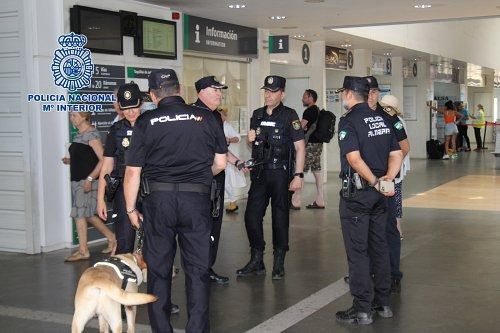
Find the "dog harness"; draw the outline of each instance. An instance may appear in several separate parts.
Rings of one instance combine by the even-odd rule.
[[[113,269],[122,281],[122,289],[125,290],[128,282],[133,282],[138,284],[139,286],[142,282],[142,274],[139,272],[134,272],[134,269],[132,268],[119,258],[115,257],[111,257],[96,263],[93,267],[101,266],[105,266],[113,268]]]

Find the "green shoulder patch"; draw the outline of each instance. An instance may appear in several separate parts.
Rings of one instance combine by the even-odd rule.
[[[394,124],[394,126],[397,130],[401,130],[403,129],[403,125],[401,121],[398,121],[398,122]]]
[[[294,129],[295,130],[299,130],[301,129],[301,125],[299,120],[294,120],[292,123],[292,125]]]

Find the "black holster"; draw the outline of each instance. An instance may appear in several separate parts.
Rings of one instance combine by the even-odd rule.
[[[108,174],[104,175],[104,177],[105,182],[106,180],[105,195],[106,199],[108,202],[112,202],[114,198],[119,186],[121,182],[121,178],[112,177]]]
[[[147,197],[150,193],[150,188],[149,181],[145,175],[143,174],[145,173],[141,173],[140,185],[139,190],[139,194],[141,198],[143,198]]]

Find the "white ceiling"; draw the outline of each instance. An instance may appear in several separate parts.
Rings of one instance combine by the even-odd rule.
[[[305,35],[302,39],[310,41],[319,40],[325,40],[328,45],[339,46],[347,41],[355,48],[368,48],[379,54],[389,51],[395,56],[402,56],[407,59],[417,58],[429,60],[429,55],[418,52],[330,30],[333,28],[411,23],[493,17],[500,17],[500,0],[370,0],[347,0],[343,1],[335,0],[224,0],[138,0],[138,1],[167,7],[187,14],[240,25],[270,29],[272,34]],[[229,9],[228,4],[246,4],[246,9]],[[416,4],[432,4],[431,9],[414,9]],[[275,15],[286,16],[286,20],[276,21],[268,18]]]

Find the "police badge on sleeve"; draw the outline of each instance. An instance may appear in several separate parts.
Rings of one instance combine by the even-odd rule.
[[[301,129],[301,125],[299,120],[294,120],[292,123],[293,128],[294,130],[298,130]]]
[[[59,36],[58,41],[63,48],[55,49],[53,61],[51,66],[55,84],[67,89],[71,92],[73,92],[79,89],[90,86],[93,72],[93,65],[91,57],[91,53],[89,49],[83,47],[87,42],[87,38],[85,35],[81,35],[71,32],[71,34]]]

